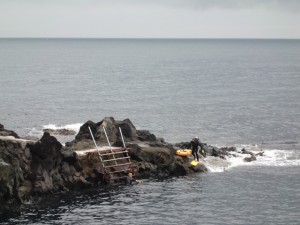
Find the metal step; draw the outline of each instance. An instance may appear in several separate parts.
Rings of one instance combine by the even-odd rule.
[[[122,152],[118,152],[108,153],[102,154],[100,153],[101,156],[108,155],[112,155],[124,153],[128,153],[128,151],[120,151]]]
[[[127,165],[131,165],[131,163],[127,163],[123,164],[118,164],[109,166],[105,166],[105,168],[115,167],[120,166]]]
[[[120,158],[111,159],[107,160],[103,160],[102,162],[106,162],[119,160],[124,159],[130,159],[130,157],[124,157]]]

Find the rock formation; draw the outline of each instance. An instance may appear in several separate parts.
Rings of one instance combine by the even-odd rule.
[[[44,133],[43,137],[37,142],[11,137],[11,135],[8,137],[0,136],[0,202],[13,203],[18,203],[31,200],[35,196],[61,191],[65,191],[70,188],[73,189],[80,186],[90,185],[83,177],[81,173],[81,168],[74,152],[63,151],[62,146],[56,139],[56,138],[47,133]]]
[[[99,175],[99,160],[92,163],[86,163],[78,157],[77,151],[95,148],[91,133],[92,133],[98,146],[108,145],[105,133],[103,128],[105,127],[110,144],[114,146],[123,147],[123,143],[119,129],[120,127],[132,162],[135,167],[138,175],[142,178],[163,179],[172,176],[183,176],[190,173],[208,171],[203,163],[199,163],[198,166],[191,166],[189,157],[182,157],[175,154],[178,148],[186,148],[189,142],[182,142],[174,146],[157,137],[146,130],[137,130],[130,120],[117,121],[112,117],[106,117],[101,121],[96,123],[92,121],[88,121],[82,125],[78,133],[73,141],[66,143],[65,147],[53,136],[47,132],[37,141],[21,139],[15,132],[4,129],[4,126],[0,124],[0,203],[20,203],[31,200],[36,196],[77,189],[84,188],[102,183],[102,179]],[[229,154],[232,155],[236,152],[236,148],[218,148],[204,144],[203,145],[207,155],[218,157],[225,159]],[[245,158],[244,161],[252,161],[256,159],[253,153],[243,150],[242,153],[246,154],[250,154],[250,158]]]
[[[123,147],[123,144],[119,130],[121,128],[125,143],[129,150],[129,154],[133,163],[137,168],[139,176],[143,178],[151,178],[162,179],[171,176],[182,176],[194,171],[190,166],[190,162],[188,158],[185,158],[175,155],[176,150],[172,145],[165,142],[162,138],[158,138],[153,134],[146,130],[137,130],[130,120],[126,119],[122,121],[117,121],[111,117],[107,117],[97,123],[89,121],[82,125],[79,132],[76,136],[74,141],[66,143],[66,149],[81,150],[92,148],[94,148],[94,144],[89,130],[89,126],[98,146],[104,145],[108,146],[103,127],[105,127],[111,145]],[[197,171],[204,171],[207,169],[203,167]]]

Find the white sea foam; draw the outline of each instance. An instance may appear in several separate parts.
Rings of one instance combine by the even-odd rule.
[[[211,173],[212,172],[223,172],[230,166],[230,162],[226,160],[216,157],[211,156],[207,156],[204,160],[203,158],[202,161]]]
[[[298,150],[278,150],[272,149],[274,150],[265,150],[264,152],[264,156],[259,156],[256,161],[251,162],[250,165],[269,166],[300,166],[300,151]]]
[[[37,127],[30,128],[26,129],[28,130],[27,135],[31,136],[32,137],[41,138],[44,132],[43,133],[43,129],[53,129],[51,130],[66,129],[72,131],[76,131],[74,132],[78,133],[80,128],[82,125],[82,123],[77,123],[73,124],[61,125],[49,124]],[[64,139],[60,141],[62,141],[62,142],[66,142],[65,141]],[[68,137],[67,141],[70,141]]]
[[[246,166],[300,166],[300,150],[288,150],[266,149],[259,149],[259,146],[255,146],[254,149],[252,144],[251,147],[252,150],[248,150],[255,154],[264,151],[263,156],[256,155],[257,160],[250,162],[245,162],[243,158],[250,157],[250,155],[237,152],[233,152],[228,156],[226,156],[226,160],[221,159],[216,157],[205,157],[205,163],[208,168],[210,172],[222,172],[235,167]],[[249,147],[247,144],[243,147]]]
[[[28,135],[34,137],[38,137],[38,138],[42,136],[43,135],[43,131],[38,129],[34,127],[34,128],[29,129],[28,127]]]
[[[82,123],[75,123],[75,124],[59,125],[52,124],[44,125],[43,124],[43,129],[54,129],[52,130],[65,129],[75,131],[77,133],[82,125]]]

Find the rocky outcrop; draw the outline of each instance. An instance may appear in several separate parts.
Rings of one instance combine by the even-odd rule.
[[[158,138],[153,134],[146,130],[137,130],[130,120],[126,119],[122,121],[117,121],[112,117],[106,117],[101,121],[96,123],[89,121],[82,125],[79,132],[76,136],[74,141],[66,143],[66,149],[81,150],[94,148],[94,144],[90,133],[90,129],[96,141],[98,146],[107,145],[107,141],[103,128],[105,127],[111,145],[122,147],[123,144],[119,129],[121,128],[125,143],[129,150],[129,154],[132,160],[133,164],[137,167],[137,171],[140,177],[145,178],[155,178],[162,179],[171,176],[178,176],[187,175],[188,173],[195,172],[195,169],[190,166],[190,160],[186,157],[175,156],[176,149],[172,145],[165,142],[163,138]],[[196,171],[206,171],[206,168],[202,167]]]
[[[52,193],[89,185],[85,180],[78,164],[77,155],[73,152],[63,151],[62,146],[56,139],[56,138],[47,133],[44,133],[43,137],[37,142],[14,138],[10,138],[0,137],[0,202],[13,203],[18,203],[30,200],[35,196]]]
[[[163,179],[172,176],[183,176],[189,173],[194,172],[202,172],[207,170],[206,168],[202,168],[195,170],[193,166],[190,165],[190,159],[187,157],[183,157],[175,155],[175,150],[169,146],[159,147],[145,146],[141,147],[137,144],[130,144],[130,155],[132,160],[137,166],[140,177],[145,178],[150,178]]]
[[[47,132],[37,141],[32,141],[21,139],[12,131],[5,130],[1,124],[0,127],[1,135],[0,140],[0,203],[18,203],[31,200],[37,196],[59,192],[63,192],[73,189],[85,188],[91,186],[93,181],[98,181],[94,184],[102,183],[96,171],[99,171],[97,167],[86,168],[86,164],[79,159],[75,151],[94,148],[94,143],[90,133],[90,129],[98,146],[107,145],[107,140],[103,128],[105,128],[111,145],[118,146],[123,146],[123,142],[120,134],[119,128],[121,128],[126,145],[129,149],[129,154],[138,174],[142,178],[146,178],[163,179],[172,176],[183,176],[190,173],[206,171],[206,166],[199,164],[197,167],[191,166],[189,158],[175,155],[176,147],[155,136],[146,130],[137,130],[130,120],[117,121],[112,117],[108,117],[97,123],[89,121],[82,125],[79,132],[73,141],[68,143],[63,147],[54,136]]]

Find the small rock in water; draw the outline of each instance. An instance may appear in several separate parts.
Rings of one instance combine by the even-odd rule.
[[[60,129],[53,129],[47,128],[42,130],[45,132],[47,132],[51,134],[52,135],[62,135],[66,136],[70,135],[74,135],[77,133],[73,130],[69,130],[64,128]]]

